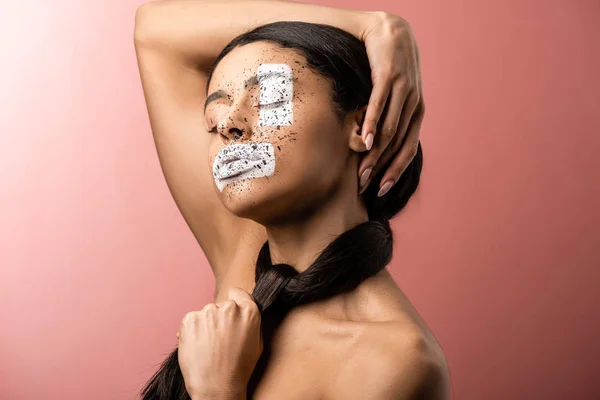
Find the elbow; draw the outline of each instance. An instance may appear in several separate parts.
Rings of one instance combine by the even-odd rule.
[[[136,44],[140,44],[149,42],[151,38],[151,32],[149,28],[153,25],[151,22],[153,17],[155,5],[156,1],[154,1],[145,3],[138,7],[135,14],[134,31],[134,41]]]

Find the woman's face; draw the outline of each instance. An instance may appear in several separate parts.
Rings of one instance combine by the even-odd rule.
[[[309,69],[304,58],[292,50],[279,48],[268,42],[255,42],[234,49],[223,58],[214,71],[208,90],[207,105],[205,113],[207,128],[211,135],[209,150],[209,165],[218,194],[225,207],[235,215],[264,223],[298,216],[323,202],[335,192],[341,181],[352,174],[356,180],[356,162],[352,163],[353,155],[351,134],[359,138],[360,126],[346,118],[342,121],[336,114],[332,96],[332,84],[325,78]]]

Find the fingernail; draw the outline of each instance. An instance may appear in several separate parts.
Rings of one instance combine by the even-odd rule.
[[[371,150],[373,144],[374,134],[372,133],[368,133],[367,137],[365,142],[367,150]]]
[[[380,197],[384,196],[389,190],[392,186],[393,186],[394,182],[393,180],[389,180],[387,181],[386,181],[379,191],[377,196]]]
[[[359,195],[362,195],[366,190],[369,187],[371,180],[368,180],[366,184],[362,188],[359,192]]]
[[[360,180],[360,187],[363,187],[369,178],[372,172],[372,167],[368,167],[362,174]]]

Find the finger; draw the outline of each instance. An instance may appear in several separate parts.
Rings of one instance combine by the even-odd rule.
[[[402,137],[405,136],[409,125],[413,119],[414,114],[420,111],[421,107],[422,101],[419,89],[414,89],[416,90],[412,90],[408,97],[407,104],[409,106],[406,111],[408,111],[401,114],[399,123],[398,130]]]
[[[389,103],[386,107],[386,114],[383,123],[381,127],[381,131],[377,138],[376,142],[368,153],[364,156],[359,169],[359,175],[360,183],[363,184],[368,180],[363,174],[368,168],[372,168],[371,173],[372,175],[379,158],[388,145],[396,135],[399,120],[406,97],[404,92],[399,88],[392,92]],[[369,175],[368,171],[365,175]]]
[[[379,158],[376,166],[374,169],[376,175],[383,167],[388,166],[388,164],[393,157],[397,156],[405,140],[406,134],[410,121],[413,121],[413,117],[417,111],[417,107],[419,106],[418,96],[415,91],[414,94],[405,102],[398,126],[396,134],[392,141],[383,152]]]
[[[386,182],[391,181],[393,182],[385,192],[381,193],[381,197],[397,182],[408,166],[413,159],[418,149],[420,128],[423,120],[424,112],[420,111],[414,114],[409,125],[408,132],[405,140],[398,154],[387,169],[380,183],[380,188],[384,187]]]
[[[387,77],[388,78],[378,79],[374,80],[374,83],[369,100],[363,124],[361,138],[368,148],[367,140],[367,136],[369,133],[373,134],[373,140],[377,131],[378,123],[384,108],[387,102],[389,94],[391,90],[391,78]]]
[[[392,157],[398,154],[399,151],[403,142],[403,138],[398,134],[387,147],[379,158],[376,165],[373,170],[372,178],[378,175],[380,171],[384,168],[388,168]]]
[[[180,335],[182,340],[188,333],[194,331],[195,327],[197,326],[198,322],[202,317],[204,308],[200,311],[190,311],[186,313],[181,322],[179,327],[178,334],[178,340]]]
[[[388,167],[387,163],[389,162],[391,157],[396,154],[400,148],[402,142],[402,138],[399,135],[392,140],[392,141],[384,151],[377,161],[377,164],[372,168],[372,172],[368,174],[371,177],[365,181],[363,186],[360,186],[359,195],[360,195],[370,186],[372,181],[374,177],[378,175],[382,168]]]
[[[235,300],[231,299],[228,299],[221,302],[217,303],[216,304],[217,308],[227,309],[233,307],[235,307],[237,304]]]
[[[228,291],[228,298],[234,300],[239,306],[246,305],[250,305],[257,306],[252,296],[248,292],[243,289],[239,287],[231,287]]]

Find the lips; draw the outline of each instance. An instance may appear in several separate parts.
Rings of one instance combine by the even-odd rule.
[[[254,148],[247,145],[234,144],[224,147],[219,152],[215,160],[213,171],[215,178],[224,179],[233,177],[254,168],[257,164],[261,163],[262,159],[258,153],[250,150]]]
[[[253,169],[261,161],[257,161],[242,159],[228,162],[224,164],[219,168],[218,173],[221,179],[231,178],[249,170]]]
[[[227,185],[241,180],[261,178],[270,176],[274,174],[276,161],[273,145],[267,142],[262,142],[258,143],[237,143],[228,145],[220,149],[213,162],[213,178],[218,189],[221,193]]]

